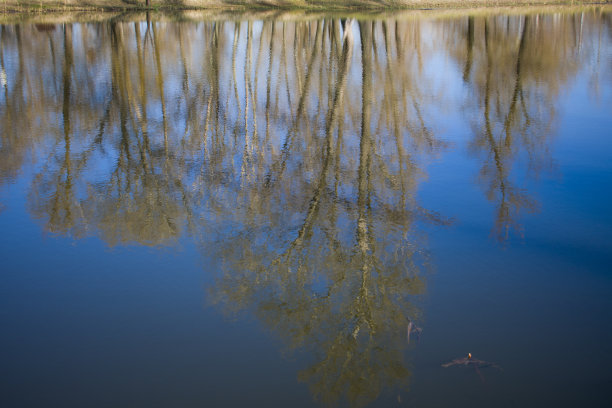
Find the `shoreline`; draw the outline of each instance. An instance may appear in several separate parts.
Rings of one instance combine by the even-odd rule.
[[[381,1],[363,0],[334,1],[328,0],[268,0],[252,2],[241,0],[150,0],[150,6],[145,5],[145,0],[92,0],[85,6],[78,0],[0,0],[0,15],[64,13],[93,13],[97,12],[108,13],[153,12],[172,13],[213,11],[218,12],[289,12],[293,11],[310,12],[346,12],[350,13],[369,12],[385,12],[419,10],[451,10],[542,7],[567,6],[571,7],[604,6],[612,4],[608,1],[535,0],[496,0],[492,1],[478,0],[385,0]]]
[[[477,5],[473,2],[468,4],[462,3],[463,7],[453,7],[451,3],[457,5],[459,1],[452,1],[446,6],[428,8],[422,7],[395,9],[362,9],[358,8],[346,9],[265,8],[212,7],[204,8],[126,8],[104,8],[98,9],[70,7],[43,11],[30,9],[20,11],[2,12],[2,0],[0,0],[0,24],[18,24],[22,23],[47,24],[99,22],[111,20],[120,21],[147,21],[151,19],[161,21],[244,20],[265,20],[272,19],[295,20],[309,20],[328,17],[367,19],[407,19],[456,18],[460,16],[481,16],[526,14],[568,13],[572,14],[585,12],[608,13],[612,12],[612,3],[591,2],[533,3],[520,5],[502,6],[489,3]]]

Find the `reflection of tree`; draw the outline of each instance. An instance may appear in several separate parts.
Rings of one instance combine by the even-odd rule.
[[[414,111],[406,117],[373,108],[392,104],[389,98],[396,98],[398,109],[408,111],[416,85],[403,73],[409,61],[392,61],[400,55],[399,45],[386,35],[382,36],[392,56],[386,60],[387,66],[375,63],[375,31],[383,26],[365,22],[359,24],[361,51],[361,80],[350,77],[353,49],[353,29],[351,21],[346,21],[341,39],[341,26],[338,21],[324,21],[312,29],[314,39],[310,49],[323,55],[308,55],[305,73],[299,73],[297,67],[299,98],[293,98],[298,113],[290,123],[290,133],[282,143],[277,158],[270,159],[270,169],[250,179],[252,184],[236,193],[242,196],[231,213],[237,228],[230,236],[224,234],[218,246],[224,265],[224,272],[210,293],[215,300],[230,310],[252,309],[265,324],[285,339],[291,349],[310,350],[315,356],[315,362],[300,373],[300,378],[309,383],[315,397],[332,404],[345,397],[355,406],[374,400],[384,388],[405,385],[410,375],[402,354],[407,345],[406,329],[410,319],[419,319],[419,311],[410,298],[423,292],[424,283],[420,271],[424,260],[412,230],[412,223],[420,211],[407,197],[413,197],[418,169],[404,165],[409,161],[403,148],[407,141],[420,146],[424,132],[410,122],[420,123]],[[346,84],[352,79],[360,82],[361,112],[356,118],[345,101],[355,88]],[[316,122],[305,113],[317,115],[327,102],[319,138],[309,134],[306,124]],[[381,72],[391,83],[377,89],[372,84]],[[322,88],[314,102],[316,107],[307,108],[307,94]],[[357,144],[346,138],[346,128],[360,132]],[[395,140],[393,149],[386,149],[390,132]],[[304,150],[297,141],[312,137]],[[349,147],[357,161],[349,160]],[[297,208],[289,202],[308,204]],[[435,215],[427,215],[430,220],[440,221]],[[304,178],[304,168],[313,176]],[[396,24],[387,22],[384,31]],[[414,134],[402,129],[416,129]],[[257,205],[265,199],[266,207]],[[296,37],[307,32],[305,27]]]
[[[267,188],[277,188],[296,172],[286,167],[315,147],[325,149],[325,142],[304,129],[320,126],[333,100],[333,84],[342,47],[340,22],[329,20],[306,22],[216,22],[194,25],[159,23],[146,22],[55,26],[47,24],[0,27],[1,124],[0,173],[3,181],[13,179],[28,160],[47,157],[32,189],[31,209],[52,231],[77,234],[103,229],[113,242],[136,241],[160,243],[179,234],[183,220],[193,220],[190,200],[224,200],[201,186],[220,184],[239,167],[244,186],[264,175]],[[474,121],[473,151],[484,159],[479,177],[490,200],[496,202],[496,236],[505,237],[512,228],[519,228],[520,213],[537,209],[537,204],[515,180],[522,161],[534,175],[552,165],[547,147],[555,112],[554,101],[562,86],[591,55],[598,65],[610,31],[608,13],[580,13],[556,16],[474,17],[441,23],[453,38],[451,53],[458,61],[464,78],[474,96],[469,108],[478,110],[479,119]],[[383,106],[371,121],[389,125],[388,134],[399,153],[398,169],[391,170],[379,154],[372,157],[374,183],[389,183],[406,192],[418,158],[409,153],[413,147],[433,146],[430,131],[422,119],[426,101],[416,85],[423,65],[423,43],[418,20],[407,22],[383,22],[376,27],[379,45],[373,59],[373,80],[379,86],[373,98]],[[348,104],[337,122],[336,156],[352,147],[342,135],[357,130],[358,104]],[[88,168],[104,159],[117,167],[94,179]],[[263,193],[251,205],[264,209],[271,200]],[[114,207],[126,212],[123,221],[112,226]],[[311,174],[314,156],[301,163],[302,170]],[[356,101],[358,87],[348,86],[347,99]],[[175,79],[167,74],[181,71],[180,86],[174,86]],[[595,93],[601,78],[594,75],[590,84]],[[401,136],[407,130],[411,133],[410,146]],[[587,36],[598,36],[599,42],[584,41]],[[315,189],[310,182],[294,188]],[[190,174],[184,175],[185,164],[190,164]],[[324,101],[314,106],[317,97]]]
[[[134,26],[136,52],[132,54],[125,48],[124,27],[111,21],[110,28],[110,69],[112,85],[106,95],[97,93],[95,89],[84,92],[74,86],[74,71],[85,67],[74,62],[72,27],[64,27],[61,92],[62,106],[61,111],[63,138],[57,141],[55,150],[36,177],[32,189],[31,207],[35,215],[46,220],[46,226],[50,231],[80,236],[89,231],[99,231],[109,244],[132,242],[160,244],[178,236],[187,216],[186,210],[189,206],[189,197],[183,185],[183,175],[180,166],[182,159],[168,149],[167,122],[163,88],[163,72],[160,66],[158,33],[150,26],[142,38],[139,25]],[[150,139],[149,109],[145,65],[147,45],[152,48],[155,82],[160,97],[162,122],[162,138]],[[114,162],[108,169],[108,179],[86,183],[88,167],[105,161]],[[90,99],[90,104],[102,98],[104,108],[81,112],[78,107],[81,98]],[[131,59],[137,60],[137,82],[132,82]],[[75,131],[73,124],[81,122],[86,119],[85,125]]]
[[[34,182],[34,187],[37,191],[32,200],[32,209],[34,213],[48,218],[47,227],[50,231],[61,233],[72,230],[76,236],[81,235],[86,228],[83,211],[80,200],[76,196],[75,179],[85,164],[85,160],[75,160],[72,153],[73,138],[73,128],[71,114],[72,104],[76,102],[72,100],[73,68],[72,25],[65,25],[63,29],[63,60],[61,78],[61,121],[63,133],[63,140],[58,140],[58,145],[63,145],[63,153],[57,148],[42,172],[37,175]]]
[[[484,106],[484,140],[476,141],[474,145],[486,149],[489,154],[489,159],[482,167],[480,176],[487,189],[487,198],[499,200],[495,226],[496,235],[500,237],[508,233],[509,227],[517,227],[515,219],[521,209],[533,211],[536,204],[522,191],[513,185],[508,174],[513,156],[513,130],[516,129],[528,138],[527,132],[531,124],[528,111],[525,105],[521,72],[525,58],[525,51],[527,39],[526,32],[528,28],[529,18],[527,17],[523,25],[516,55],[515,72],[514,85],[508,108],[504,113],[499,108],[494,122],[501,122],[502,131],[502,137],[495,137],[493,133],[494,124],[491,119],[491,99],[493,67],[493,58],[491,54],[490,35],[489,27],[486,21],[484,27],[486,64]],[[519,98],[522,109],[517,113]],[[543,135],[531,133],[531,137],[540,137]]]
[[[134,241],[149,244],[160,244],[178,236],[185,217],[185,205],[188,198],[182,185],[182,175],[168,152],[167,122],[164,98],[162,70],[160,66],[158,35],[153,27],[152,32],[156,83],[161,106],[163,143],[154,144],[149,137],[147,118],[147,105],[144,88],[136,93],[130,77],[128,56],[124,47],[123,30],[115,24],[111,24],[111,60],[113,85],[110,109],[118,111],[120,124],[119,133],[114,146],[117,158],[109,180],[90,189],[88,200],[91,217],[108,242],[113,243]],[[138,46],[138,67],[140,88],[145,84],[142,65],[144,49]],[[136,100],[138,94],[143,99]],[[136,36],[136,41],[142,40]]]
[[[555,113],[555,99],[562,86],[578,68],[578,32],[571,26],[576,16],[564,16],[565,21],[561,23],[550,17],[537,15],[522,17],[467,17],[467,25],[450,26],[458,31],[465,42],[465,48],[452,46],[454,55],[463,65],[463,78],[468,84],[474,96],[470,107],[479,111],[480,119],[474,123],[474,137],[471,146],[475,153],[485,157],[478,177],[485,189],[487,198],[496,203],[496,216],[494,234],[500,239],[507,239],[510,229],[520,230],[519,217],[523,211],[535,211],[538,206],[536,201],[523,189],[516,185],[514,174],[521,161],[526,161],[527,171],[536,176],[543,170],[552,166],[552,161],[547,148]]]
[[[2,25],[0,29],[0,162],[0,184],[15,177],[37,148],[35,142],[39,141],[33,136],[41,133],[48,125],[52,118],[52,113],[44,109],[48,106],[56,106],[52,93],[52,85],[37,75],[31,59],[35,55],[48,61],[53,61],[53,70],[55,70],[55,59],[52,48],[47,44],[53,44],[51,31],[42,31],[39,35],[49,42],[39,42],[31,43],[28,39],[35,27],[10,26]],[[45,64],[46,69],[52,64]]]
[[[384,388],[407,384],[409,372],[403,357],[408,322],[420,319],[414,296],[423,293],[426,259],[416,221],[444,223],[440,217],[419,207],[415,193],[422,178],[423,159],[441,146],[428,122],[430,89],[421,72],[432,52],[421,37],[421,21],[356,22],[349,20],[207,22],[193,25],[147,21],[65,26],[60,29],[23,26],[0,28],[0,68],[9,81],[2,87],[0,169],[3,178],[13,178],[28,157],[41,160],[30,190],[30,210],[50,231],[77,236],[95,233],[111,245],[133,242],[155,245],[171,242],[188,230],[206,250],[217,250],[224,265],[211,294],[222,308],[235,311],[252,310],[293,349],[310,351],[316,361],[299,374],[319,399],[332,403],[344,398],[357,405],[373,400]],[[474,97],[468,108],[478,112],[471,148],[482,158],[480,178],[497,210],[496,234],[502,238],[510,227],[517,227],[519,212],[535,208],[535,201],[516,185],[514,174],[522,156],[534,173],[551,164],[546,152],[555,98],[561,86],[576,70],[576,65],[564,64],[573,51],[575,37],[544,17],[523,18],[468,17],[464,25],[444,20],[443,28],[462,33],[463,42],[451,50]],[[550,47],[546,39],[551,35],[563,40]],[[37,55],[53,63],[40,65]]]

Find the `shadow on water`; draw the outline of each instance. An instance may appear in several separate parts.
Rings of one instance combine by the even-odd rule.
[[[49,25],[3,25],[0,31],[0,64],[3,94],[0,110],[0,181],[7,184],[29,165],[36,169],[28,194],[28,209],[46,231],[78,238],[95,234],[111,246],[134,243],[153,246],[174,244],[181,236],[190,235],[205,252],[217,255],[219,270],[207,296],[226,313],[250,311],[291,350],[310,351],[314,361],[299,373],[317,399],[332,404],[346,398],[352,405],[364,405],[376,399],[384,389],[407,386],[411,369],[403,353],[408,349],[407,328],[423,320],[419,299],[424,293],[429,266],[424,225],[447,226],[453,214],[442,215],[419,204],[417,190],[425,178],[426,163],[452,148],[437,133],[434,105],[446,96],[432,97],[436,82],[426,74],[426,63],[439,48],[450,55],[469,93],[461,108],[468,112],[472,157],[478,164],[477,182],[495,210],[492,234],[503,242],[514,231],[520,233],[523,214],[538,210],[538,201],[516,183],[521,168],[534,177],[555,167],[549,148],[556,110],[555,99],[583,60],[598,51],[586,47],[581,38],[611,27],[607,14],[589,13],[562,15],[472,16],[449,20],[363,20],[324,18],[306,21],[207,21],[191,23],[144,21]],[[427,32],[444,41],[431,46]]]

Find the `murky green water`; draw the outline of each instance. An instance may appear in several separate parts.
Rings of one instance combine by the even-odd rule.
[[[561,12],[441,16],[416,14],[371,21],[332,17],[179,21],[163,17],[114,19],[101,23],[3,25],[0,30],[0,400],[2,407],[238,407],[367,406],[462,407],[609,407],[612,381],[612,211],[612,15],[598,8]]]

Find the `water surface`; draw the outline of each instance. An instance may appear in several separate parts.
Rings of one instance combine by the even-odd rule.
[[[6,407],[73,406],[360,406],[477,407],[608,406],[612,358],[612,214],[609,210],[612,182],[612,16],[603,8],[446,15],[420,14],[358,20],[333,17],[259,19],[175,20],[162,16],[116,18],[94,23],[3,25],[0,30],[0,340],[0,402]],[[468,354],[501,367],[441,366]]]

